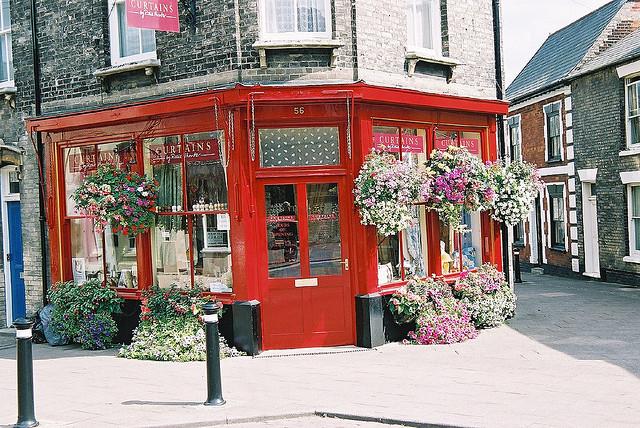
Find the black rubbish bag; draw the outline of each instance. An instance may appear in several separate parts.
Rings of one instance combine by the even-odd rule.
[[[40,317],[40,313],[37,312],[34,320],[34,324],[32,330],[32,342],[38,344],[48,343],[44,335],[44,329],[42,321]]]
[[[42,323],[44,335],[47,341],[50,345],[55,346],[65,345],[69,343],[68,338],[54,329],[51,322],[53,313],[53,305],[49,304],[44,307],[40,312],[40,316]]]

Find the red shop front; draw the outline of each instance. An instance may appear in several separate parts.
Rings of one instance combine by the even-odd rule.
[[[45,143],[48,225],[52,281],[103,279],[125,299],[140,299],[142,291],[153,286],[198,287],[230,305],[235,345],[252,353],[272,349],[353,344],[376,347],[383,340],[383,300],[411,276],[441,275],[453,280],[460,271],[488,262],[501,266],[500,229],[485,213],[466,212],[463,219],[472,232],[460,236],[419,205],[414,206],[415,225],[393,237],[378,237],[375,228],[362,226],[353,203],[353,181],[371,148],[382,145],[404,161],[422,164],[431,151],[452,144],[463,145],[484,160],[496,160],[496,115],[508,112],[506,103],[421,93],[361,84],[294,87],[239,87],[30,121],[30,131],[41,132]],[[92,219],[75,210],[70,195],[83,179],[102,163],[112,163],[160,181],[156,226],[135,238],[109,232],[97,233]]]

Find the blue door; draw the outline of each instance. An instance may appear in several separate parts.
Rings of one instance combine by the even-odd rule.
[[[25,287],[23,277],[23,271],[24,267],[23,262],[22,230],[20,208],[20,202],[7,202],[8,227],[9,231],[9,253],[5,256],[9,262],[11,277],[11,289],[12,315],[14,320],[26,316],[25,291]]]

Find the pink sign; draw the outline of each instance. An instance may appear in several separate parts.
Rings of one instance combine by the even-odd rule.
[[[185,152],[184,157],[187,162],[214,161],[220,160],[219,144],[217,139],[210,139],[188,142],[184,142]],[[150,161],[152,165],[180,163],[182,158],[181,150],[181,146],[179,142],[173,143],[152,145],[148,147],[150,155]]]
[[[373,141],[375,149],[380,149],[384,148],[385,151],[395,153],[400,152],[399,143],[400,139],[397,134],[373,133]],[[402,135],[402,153],[424,153],[424,140],[422,136]]]
[[[480,154],[480,143],[478,139],[464,138],[459,139],[459,147],[465,147],[471,153],[476,155]],[[456,140],[449,138],[435,138],[435,148],[439,150],[446,150],[448,146],[453,145],[457,145]]]
[[[126,10],[127,26],[130,27],[172,32],[180,32],[179,15],[177,0],[126,0]]]

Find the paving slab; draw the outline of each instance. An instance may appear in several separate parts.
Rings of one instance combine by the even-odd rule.
[[[419,426],[504,427],[637,427],[640,420],[640,328],[640,292],[611,284],[525,275],[526,282],[518,286],[518,314],[507,325],[481,332],[477,339],[459,344],[427,347],[392,344],[361,353],[351,348],[266,353],[265,358],[238,357],[221,361],[225,407],[202,407],[206,392],[204,363],[171,363],[117,359],[115,350],[88,352],[73,346],[57,347],[34,345],[36,414],[43,427],[73,426],[78,427],[130,427],[207,426],[226,425],[256,427],[348,427],[355,426],[377,428],[381,421],[407,421]],[[0,424],[11,425],[16,420],[15,349],[0,350]],[[351,419],[330,419],[315,417],[316,412],[343,415]]]

